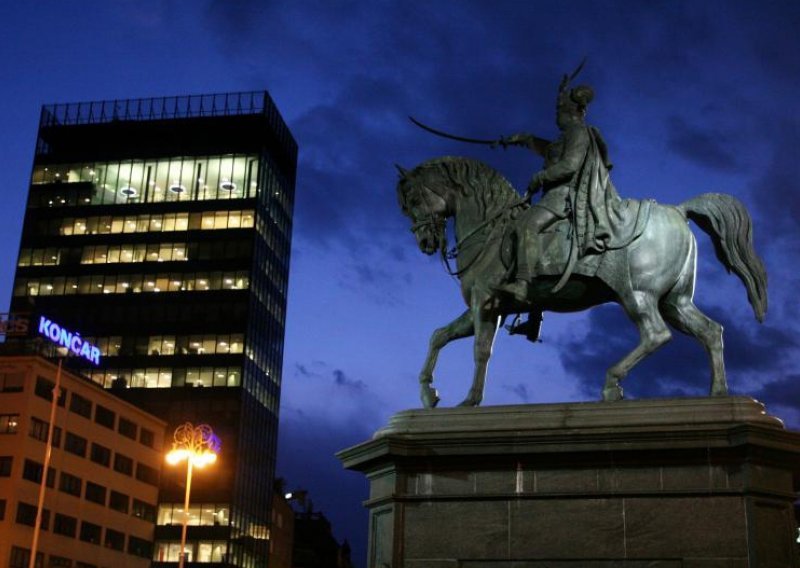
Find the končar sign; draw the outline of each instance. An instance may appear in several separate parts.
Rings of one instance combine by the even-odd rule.
[[[96,365],[99,365],[100,359],[100,349],[90,343],[83,340],[79,333],[70,331],[64,328],[57,323],[50,320],[44,316],[40,316],[39,325],[39,334],[49,339],[55,343],[66,348],[74,354],[87,360]]]

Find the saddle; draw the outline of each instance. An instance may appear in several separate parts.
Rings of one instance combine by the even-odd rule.
[[[563,274],[568,263],[572,237],[572,228],[568,219],[563,219],[555,223],[539,235],[539,250],[536,255],[537,261],[534,269],[536,276],[559,276]],[[502,246],[502,259],[505,266],[509,267],[515,264],[516,238],[516,227],[512,221],[506,228]],[[572,273],[591,277],[595,276],[603,254],[591,254],[579,259]]]
[[[547,229],[539,234],[538,244],[539,250],[536,255],[536,264],[533,270],[537,276],[559,276],[563,275],[568,265],[573,236],[573,228],[568,218],[557,221]],[[623,249],[612,249],[600,253],[594,252],[579,257],[571,273],[589,277],[596,277],[604,259],[609,254],[615,254]],[[505,266],[509,267],[515,264],[515,244],[517,228],[513,219],[506,227],[502,248],[502,259]],[[652,200],[626,200],[636,204],[635,214],[625,221],[636,225],[635,234],[641,234],[649,219]]]

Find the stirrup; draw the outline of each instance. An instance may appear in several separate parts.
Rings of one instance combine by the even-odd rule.
[[[517,314],[511,324],[504,326],[510,335],[525,335],[528,340],[532,342],[541,342],[540,337],[541,327],[543,319],[541,311],[537,310],[528,313],[528,320],[522,321],[521,314]]]

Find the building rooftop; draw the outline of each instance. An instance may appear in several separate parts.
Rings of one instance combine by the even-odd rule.
[[[129,121],[157,120],[211,116],[228,116],[248,114],[268,114],[274,107],[274,103],[266,91],[243,92],[144,98],[121,100],[107,100],[43,105],[41,126],[105,123],[118,120]]]
[[[56,132],[65,126],[76,126],[152,122],[182,119],[193,119],[215,117],[234,117],[261,116],[265,118],[277,137],[288,150],[289,154],[296,156],[297,144],[268,92],[263,90],[257,91],[110,100],[106,100],[51,104],[42,106],[39,128],[39,138],[36,151],[37,156],[50,154],[50,145],[43,136],[44,132]]]

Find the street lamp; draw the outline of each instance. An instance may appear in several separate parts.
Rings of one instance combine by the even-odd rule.
[[[202,424],[195,426],[189,421],[176,428],[173,438],[172,450],[166,456],[166,460],[171,466],[187,460],[187,472],[184,511],[184,516],[182,525],[181,544],[179,562],[179,568],[183,568],[185,560],[185,551],[191,483],[193,467],[202,468],[215,462],[221,446],[220,441],[208,424]]]

